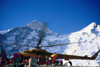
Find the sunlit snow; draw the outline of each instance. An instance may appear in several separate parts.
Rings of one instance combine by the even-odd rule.
[[[96,52],[100,49],[100,25],[98,25],[94,22],[92,23],[86,27],[79,31],[71,33],[72,34],[64,34],[60,35],[59,33],[59,35],[56,33],[51,32],[48,28],[47,31],[48,29],[48,33],[46,33],[46,35],[43,39],[41,44],[39,45],[41,46],[52,45],[63,44],[77,42],[83,42],[81,43],[69,44],[60,46],[50,47],[45,47],[41,49],[44,49],[50,52],[55,53],[68,54],[73,55],[77,55],[82,56],[86,55],[90,57]],[[31,31],[29,31],[24,29],[20,31],[22,32],[20,33],[19,34],[19,29],[16,33],[12,32],[14,33],[10,32],[12,33],[6,33],[6,35],[8,34],[12,36],[5,36],[8,38],[4,40],[4,42],[9,43],[16,43],[24,45],[28,45],[33,46],[37,44],[39,38],[38,35],[39,32],[35,32],[35,30]],[[100,52],[99,54],[95,60],[80,60],[70,59],[72,62],[74,66],[100,66]],[[14,46],[8,46],[6,47],[5,48],[5,49],[8,55],[12,54],[11,53],[18,52],[16,51],[22,52],[24,50],[28,50],[34,48],[32,47],[26,47],[16,46],[18,47]],[[37,29],[35,28],[41,28],[41,24],[37,21],[35,20],[33,21],[26,26],[31,27],[28,29],[31,30],[30,28],[35,29],[33,28]],[[69,61],[63,59],[64,64],[65,64]],[[12,40],[14,41],[9,41]],[[8,52],[10,51],[10,53]],[[11,52],[12,51],[14,52]]]

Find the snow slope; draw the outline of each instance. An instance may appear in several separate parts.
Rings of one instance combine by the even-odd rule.
[[[60,44],[69,43],[76,42],[80,42],[87,41],[84,43],[80,43],[65,45],[61,46],[57,46],[50,48],[52,47],[47,47],[41,48],[46,50],[47,50],[47,51],[55,53],[55,52],[58,53],[69,54],[74,55],[78,55],[82,56],[86,55],[91,56],[97,51],[98,51],[99,48],[100,50],[100,25],[98,25],[94,22],[92,23],[86,27],[79,31],[69,34],[61,34],[63,35],[56,33],[52,32],[52,31],[47,28],[46,27],[45,36],[43,38],[42,43],[40,45],[44,46],[47,45],[53,45]],[[40,36],[41,29],[43,25],[39,22],[35,20],[33,21],[26,26],[22,27],[16,27],[3,34],[0,34],[0,41],[8,43],[13,43],[17,44],[26,45],[35,46],[37,43],[39,39],[39,34]],[[100,52],[98,56],[96,59],[97,60],[77,60],[71,59],[71,62],[72,60],[74,66],[100,66]],[[34,48],[32,47],[27,47],[12,45],[4,45],[0,44],[0,49],[5,49],[6,52],[8,56],[18,51],[21,52],[24,50],[28,50]],[[66,62],[64,59],[64,63]]]
[[[93,22],[94,23],[92,23],[80,31],[72,33],[71,33],[69,37],[70,41],[71,42],[75,42],[73,41],[78,42],[87,41],[84,43],[78,44],[74,44],[68,45],[67,49],[63,52],[66,54],[67,52],[67,54],[78,55],[82,56],[86,55],[91,56],[100,49],[100,25],[97,25],[97,24]],[[97,60],[71,60],[73,64],[73,65],[78,66],[100,66],[100,52],[98,56],[96,59]]]
[[[78,55],[81,56],[88,55],[89,57],[91,56],[100,49],[100,25],[98,25],[94,22],[92,23],[86,27],[79,31],[72,33],[68,35],[61,35],[57,37],[49,37],[49,39],[48,39],[50,43],[55,44],[69,43],[78,42],[82,42],[82,43],[72,44],[68,45],[60,46],[51,48],[47,48],[48,51],[52,52],[56,53],[54,52],[59,53],[74,55]],[[100,66],[100,52],[98,56],[96,59],[97,60],[75,60],[71,59],[72,62],[74,66]],[[67,61],[63,60],[65,64],[65,62]],[[84,41],[86,42],[84,43],[83,43]]]

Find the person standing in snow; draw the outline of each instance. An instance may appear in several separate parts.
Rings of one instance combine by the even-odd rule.
[[[18,51],[17,53],[16,53],[12,56],[14,56],[14,61],[13,66],[17,65],[15,66],[18,67],[21,57]]]
[[[1,58],[1,64],[0,62],[1,65],[0,66],[3,66],[5,62],[6,57],[7,57],[5,52],[4,51],[3,49],[0,56]]]

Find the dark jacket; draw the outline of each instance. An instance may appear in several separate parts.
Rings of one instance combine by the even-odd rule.
[[[1,54],[1,60],[5,60],[6,58],[6,54],[7,53],[3,52]]]

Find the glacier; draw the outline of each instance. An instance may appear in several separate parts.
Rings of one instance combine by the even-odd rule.
[[[41,48],[44,49],[48,51],[48,52],[65,54],[76,55],[82,56],[86,55],[91,56],[100,49],[100,25],[99,25],[94,22],[90,24],[84,28],[79,31],[74,32],[69,34],[60,34],[53,32],[47,28],[46,29],[45,34],[41,43],[40,46],[53,45],[69,43],[78,42],[85,42],[83,43],[78,43],[66,45],[59,46],[55,46],[51,48],[52,47],[45,47]],[[23,45],[35,46],[38,43],[39,37],[43,24],[35,20],[32,21],[32,22],[27,25],[23,27],[16,27],[12,29],[4,31],[0,31],[0,40],[1,42],[18,44],[19,45],[9,45],[3,44],[5,45],[0,44],[0,50],[4,49],[6,52],[8,56],[12,54],[18,52],[16,51],[22,52],[23,50],[27,50],[35,48],[33,47],[28,47],[20,46],[20,44]],[[75,66],[100,66],[100,52],[99,54],[95,60],[78,60],[70,59],[72,62],[74,67]],[[66,63],[67,61],[63,59],[63,62]]]

